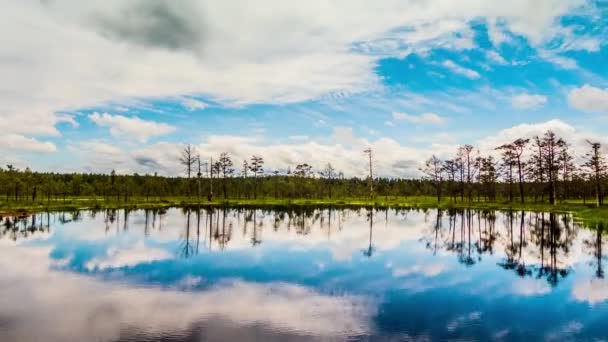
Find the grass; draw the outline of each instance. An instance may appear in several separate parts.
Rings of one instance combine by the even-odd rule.
[[[89,209],[153,209],[190,206],[235,207],[256,207],[279,208],[314,207],[375,207],[379,208],[424,209],[438,208],[449,209],[518,210],[541,212],[548,212],[571,213],[577,220],[589,222],[608,222],[608,206],[598,207],[578,201],[566,201],[553,205],[546,203],[535,203],[531,199],[524,204],[502,200],[490,202],[484,201],[458,201],[454,202],[449,199],[443,199],[440,203],[433,197],[424,196],[404,197],[386,197],[382,196],[373,200],[361,198],[319,199],[276,199],[272,198],[250,199],[217,199],[211,202],[204,200],[199,201],[195,198],[180,197],[156,198],[148,199],[144,197],[131,198],[128,202],[112,200],[107,201],[99,197],[68,197],[65,201],[61,199],[57,200],[24,201],[17,202],[13,201],[4,202],[0,201],[0,215],[23,214],[45,211],[69,211]]]

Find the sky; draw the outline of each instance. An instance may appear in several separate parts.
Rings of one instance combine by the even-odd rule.
[[[118,0],[94,1],[60,0],[0,0],[0,76],[0,163],[48,171],[183,174],[178,161],[181,146],[192,143],[205,160],[228,151],[239,170],[243,160],[254,154],[265,158],[265,171],[283,170],[305,162],[320,170],[328,162],[349,177],[366,174],[365,148],[373,149],[376,176],[413,177],[420,175],[418,168],[432,154],[449,159],[460,144],[474,144],[483,154],[495,154],[494,147],[521,137],[532,137],[550,129],[567,140],[579,158],[587,151],[586,138],[608,144],[604,133],[608,127],[608,4],[605,0],[381,0],[290,1]]]

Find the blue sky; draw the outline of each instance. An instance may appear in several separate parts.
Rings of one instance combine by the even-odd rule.
[[[524,135],[532,136],[550,128],[571,142],[573,149],[582,155],[587,137],[605,142],[602,132],[608,127],[608,5],[602,1],[583,0],[495,1],[382,1],[373,6],[365,1],[315,1],[300,4],[269,0],[247,7],[236,1],[214,2],[191,0],[181,2],[129,0],[87,4],[72,0],[57,0],[46,2],[8,2],[0,26],[0,69],[6,80],[0,87],[0,163],[46,170],[180,173],[177,155],[182,144],[192,143],[206,159],[227,150],[237,162],[257,153],[266,159],[266,170],[283,170],[305,161],[318,168],[329,162],[349,176],[365,173],[363,149],[373,147],[380,176],[415,176],[422,160],[434,153],[447,158],[461,143],[478,145],[481,153],[491,153],[492,147]]]

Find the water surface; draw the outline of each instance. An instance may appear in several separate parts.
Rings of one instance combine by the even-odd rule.
[[[603,263],[605,259],[602,229],[589,230],[578,225],[567,215],[507,212],[452,211],[336,210],[324,209],[300,211],[173,209],[166,211],[109,211],[41,214],[22,218],[5,217],[0,226],[0,341],[305,341],[309,340],[470,341],[605,341],[608,334],[608,281],[604,279]]]

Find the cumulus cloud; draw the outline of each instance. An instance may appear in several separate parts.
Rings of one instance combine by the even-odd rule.
[[[146,142],[153,137],[165,135],[174,132],[176,128],[168,124],[151,121],[143,120],[137,117],[128,117],[120,115],[114,115],[107,113],[98,113],[96,112],[89,115],[89,119],[101,127],[105,127],[109,128],[110,132],[113,136],[127,139],[133,139],[142,142]]]
[[[597,88],[586,84],[581,87],[573,89],[568,93],[568,101],[571,106],[581,111],[597,113],[608,113],[608,89]]]
[[[366,166],[363,150],[370,147],[374,150],[374,165],[378,176],[395,177],[416,177],[421,176],[418,169],[430,155],[434,154],[441,158],[450,158],[454,156],[459,145],[450,134],[442,133],[435,134],[435,139],[419,139],[419,143],[435,142],[423,149],[406,145],[394,139],[383,137],[369,139],[359,136],[351,126],[335,127],[333,132],[328,138],[290,139],[286,142],[270,142],[261,137],[248,137],[224,135],[216,135],[210,136],[195,145],[203,158],[217,157],[221,152],[227,152],[237,164],[253,155],[258,155],[264,157],[266,170],[284,170],[304,162],[311,164],[315,169],[329,163],[348,177],[354,176],[365,177],[369,171]],[[95,158],[95,153],[91,152],[95,144],[83,144],[78,152],[82,159],[86,169],[107,172],[114,169],[118,172],[157,173],[167,175],[176,175],[184,173],[178,162],[181,145],[172,143],[162,142],[134,149],[127,149],[110,158]],[[489,132],[487,136],[471,142],[475,146],[484,154],[498,155],[496,147],[520,138],[530,138],[543,135],[547,130],[551,130],[568,142],[575,157],[580,158],[587,152],[589,147],[586,138],[608,145],[608,138],[591,132],[579,129],[564,121],[554,119],[542,122],[525,123],[493,132]]]
[[[523,94],[513,96],[511,99],[511,103],[514,108],[521,109],[532,109],[541,107],[547,103],[547,97],[542,95],[534,94],[523,93]]]
[[[441,64],[445,67],[449,69],[453,72],[460,75],[464,76],[470,79],[476,79],[480,78],[480,74],[476,71],[462,66],[450,60],[446,60]]]
[[[446,119],[434,113],[425,113],[418,115],[413,115],[405,113],[399,112],[394,112],[392,115],[393,120],[400,121],[405,121],[413,123],[421,123],[438,124],[442,124],[446,122]]]

